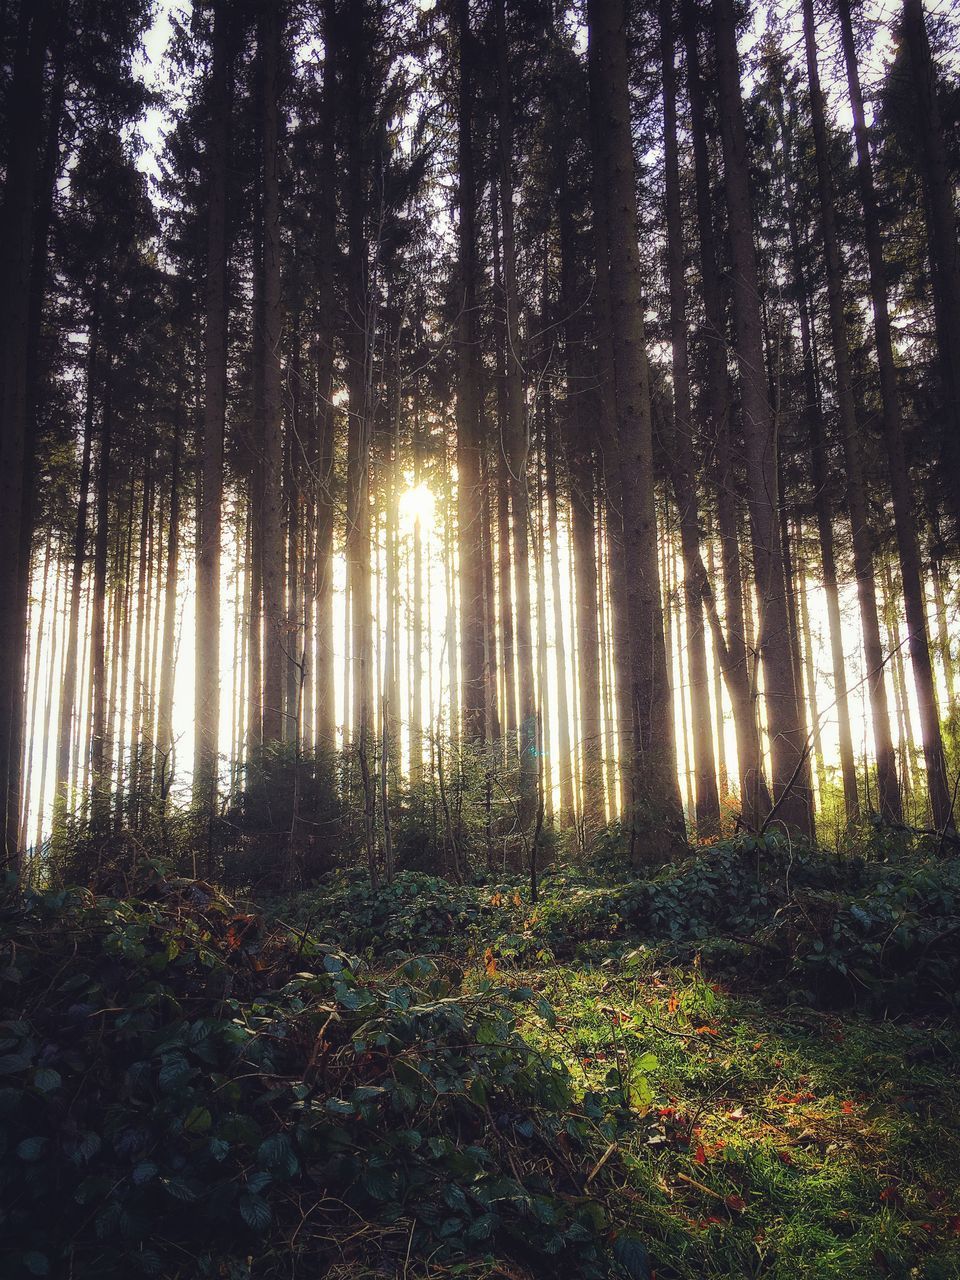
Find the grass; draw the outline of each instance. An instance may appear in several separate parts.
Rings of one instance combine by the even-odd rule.
[[[707,981],[697,964],[686,968],[660,966],[655,953],[641,952],[586,968],[560,964],[515,974],[517,981],[541,991],[554,1005],[558,1022],[553,1030],[531,1017],[523,1028],[526,1038],[563,1058],[584,1091],[602,1089],[613,1077],[632,1085],[637,1123],[608,1155],[619,1171],[610,1209],[629,1230],[646,1240],[658,1280],[763,1276],[775,1280],[917,1276],[930,1280],[960,1276],[960,1118],[956,1105],[958,1029],[945,1025],[904,1025],[780,1006],[774,993],[735,994]]]

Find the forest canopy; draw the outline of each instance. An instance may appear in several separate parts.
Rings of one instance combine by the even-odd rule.
[[[614,821],[634,862],[653,864],[732,829],[777,827],[834,844],[863,819],[935,831],[953,827],[960,392],[955,24],[951,14],[832,5],[634,4],[323,2],[86,5],[42,0],[4,10],[3,566],[0,768],[7,858],[52,865],[68,827],[121,835],[191,814],[206,831],[211,871],[235,832],[272,831],[273,871],[288,882],[333,866],[344,850],[338,806],[358,814],[371,875],[393,874],[393,825],[419,825],[420,861],[460,874],[473,857],[508,866],[546,834],[584,850]]]

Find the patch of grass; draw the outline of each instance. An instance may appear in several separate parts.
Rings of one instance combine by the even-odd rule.
[[[564,1059],[584,1092],[608,1090],[612,1075],[629,1081],[641,1062],[647,1088],[633,1109],[635,1124],[607,1158],[617,1175],[610,1211],[647,1242],[659,1280],[764,1276],[781,1280],[900,1276],[936,1279],[960,1276],[960,1121],[955,1106],[955,1068],[960,1042],[956,1027],[875,1022],[859,1016],[834,1017],[726,991],[707,981],[699,967],[663,967],[654,954],[639,952],[591,969],[559,964],[517,974],[518,980],[538,987],[557,1008],[556,1028],[529,1019],[521,1028],[530,1042]]]

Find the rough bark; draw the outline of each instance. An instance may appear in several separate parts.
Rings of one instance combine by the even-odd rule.
[[[279,100],[280,16],[277,4],[264,3],[258,19],[258,49],[262,62],[261,141],[263,197],[263,410],[262,603],[263,625],[263,696],[262,733],[264,746],[280,742],[283,737],[283,700],[286,653],[283,632],[284,608],[284,553],[282,515],[282,472],[283,448],[280,351],[282,324],[281,277],[281,242],[278,159],[279,135]]]
[[[205,158],[207,197],[204,363],[204,396],[200,444],[201,492],[196,572],[196,612],[194,804],[203,814],[211,815],[216,805],[220,706],[220,571],[227,363],[227,268],[227,192],[230,115],[228,9],[224,0],[217,0],[213,18],[210,119]]]
[[[635,857],[655,862],[670,855],[683,839],[683,818],[678,785],[670,688],[665,656],[654,496],[651,410],[643,315],[643,303],[624,11],[622,0],[594,0],[588,5],[589,39],[595,46],[601,75],[595,79],[605,139],[602,158],[609,196],[607,212],[610,291],[614,341],[615,378],[625,547],[629,578],[633,731],[631,848]]]
[[[517,669],[520,782],[520,819],[525,827],[534,816],[537,769],[537,692],[534,677],[534,651],[530,581],[531,505],[529,495],[527,469],[531,438],[524,393],[524,371],[522,363],[513,196],[513,112],[511,76],[508,57],[504,0],[496,0],[495,11],[498,81],[498,181],[502,253],[502,273],[505,349],[505,418],[506,456],[512,517],[513,560],[515,573],[515,648]]]
[[[947,153],[935,73],[926,28],[922,0],[904,0],[902,29],[908,51],[920,146],[918,154],[925,196],[925,212],[946,430],[943,450],[945,497],[954,519],[954,537],[960,541],[960,487],[956,482],[960,469],[960,243],[957,231],[956,184]]]
[[[712,838],[719,833],[719,797],[711,719],[705,635],[698,566],[700,559],[700,521],[688,358],[686,286],[684,276],[684,244],[677,131],[677,99],[672,0],[661,0],[660,13],[663,90],[665,185],[673,388],[673,430],[671,443],[672,477],[678,509],[684,576],[682,592],[686,626],[688,672],[691,704],[696,825],[699,838]]]
[[[850,518],[854,558],[876,756],[879,811],[885,820],[901,823],[902,809],[888,710],[874,566],[874,535],[869,519],[861,442],[855,407],[843,289],[844,270],[835,215],[836,196],[829,165],[828,138],[825,105],[819,78],[813,0],[803,0],[803,22],[818,182],[820,225],[823,241],[836,394],[846,473],[847,506]]]
[[[710,156],[708,151],[705,93],[700,67],[697,21],[692,4],[685,2],[681,9],[694,160],[700,272],[705,314],[703,337],[707,347],[706,407],[715,455],[715,476],[724,616],[722,628],[711,591],[705,601],[718,660],[730,698],[736,736],[741,813],[746,826],[754,827],[771,805],[764,775],[756,694],[751,677],[746,644],[743,583],[738,538],[737,492],[731,437],[732,397],[727,362],[727,338],[712,205]]]
[[[736,359],[738,364],[755,581],[760,612],[758,646],[764,679],[764,699],[771,750],[773,793],[780,821],[802,832],[809,832],[809,797],[803,783],[805,744],[792,668],[789,623],[778,510],[777,444],[766,379],[756,250],[753,235],[753,213],[733,0],[716,0],[714,15],[726,202],[728,214]]]
[[[890,320],[882,235],[849,4],[849,0],[837,0],[857,154],[857,167],[870,276],[870,289],[882,403],[882,415],[895,527],[903,587],[910,658],[917,694],[928,787],[934,823],[940,827],[951,821],[951,808],[929,645],[918,540],[914,517],[912,492],[906,460]]]

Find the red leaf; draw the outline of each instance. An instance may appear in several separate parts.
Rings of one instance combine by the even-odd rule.
[[[743,1212],[746,1208],[746,1203],[743,1197],[735,1193],[731,1193],[725,1197],[724,1204],[733,1212]]]
[[[694,1162],[700,1165],[705,1165],[707,1161],[706,1153],[703,1144],[698,1144],[694,1156]]]

